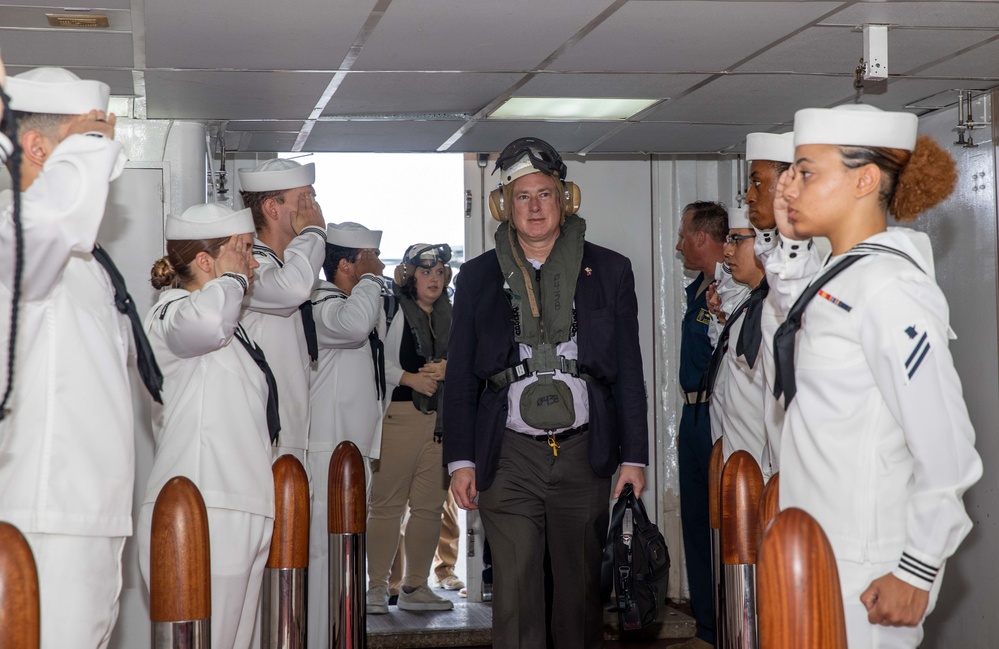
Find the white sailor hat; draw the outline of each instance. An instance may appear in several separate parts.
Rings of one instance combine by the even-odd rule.
[[[382,230],[371,230],[363,225],[353,222],[345,222],[338,224],[328,224],[327,229],[327,242],[344,248],[361,249],[379,249],[382,235]]]
[[[315,163],[310,163],[303,165],[293,160],[277,158],[266,161],[252,170],[239,169],[238,173],[241,188],[245,191],[250,192],[277,191],[314,185],[315,179]]]
[[[748,216],[748,207],[745,206],[739,207],[732,206],[727,209],[728,215],[728,225],[729,229],[752,229],[753,227]]]
[[[883,111],[873,106],[861,104],[848,104],[829,109],[813,108],[796,111],[794,122],[794,146],[813,144],[892,148],[913,151],[917,136],[918,118],[912,113]]]
[[[77,75],[63,68],[44,67],[31,70],[7,79],[5,89],[11,98],[11,109],[19,111],[34,113],[75,115],[85,114],[93,110],[107,111],[110,93],[109,85],[95,80],[81,80]]]
[[[751,162],[757,160],[793,163],[794,159],[794,131],[782,134],[778,134],[759,132],[751,133],[747,136],[746,145],[746,159]]]
[[[166,220],[165,235],[166,240],[193,240],[219,238],[254,232],[255,228],[250,209],[235,211],[223,203],[209,203],[191,206],[179,216],[169,215]]]

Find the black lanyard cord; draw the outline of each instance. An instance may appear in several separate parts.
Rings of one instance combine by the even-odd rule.
[[[17,139],[17,129],[15,116],[10,109],[10,97],[0,89],[0,97],[4,110],[4,116],[0,126],[12,145],[12,150],[8,164],[12,181],[14,238],[15,248],[15,268],[12,295],[10,330],[8,342],[7,383],[3,399],[0,403],[0,422],[10,413],[8,406],[13,390],[18,316],[21,295],[24,260],[23,226],[21,218],[21,171],[20,166],[22,150]]]

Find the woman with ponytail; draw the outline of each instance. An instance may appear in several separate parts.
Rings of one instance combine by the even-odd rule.
[[[909,113],[889,113],[867,106],[846,106],[835,109],[805,109],[795,115],[795,163],[780,179],[774,213],[781,231],[796,240],[825,235],[832,245],[832,254],[792,307],[774,339],[777,396],[784,396],[786,409],[781,447],[781,508],[800,507],[819,520],[836,553],[850,648],[917,648],[922,638],[922,622],[935,605],[946,562],[972,527],[961,497],[982,476],[982,465],[947,341],[953,337],[946,298],[935,280],[932,253],[927,235],[908,228],[887,228],[887,215],[908,222],[945,199],[957,182],[953,159],[928,137],[916,137],[918,119]],[[784,252],[790,264],[796,255]]]
[[[145,327],[164,374],[164,405],[154,407],[155,456],[137,529],[142,575],[149,586],[150,530],[154,503],[162,485],[175,476],[186,476],[198,486],[207,507],[211,545],[212,647],[228,649],[250,647],[273,525],[274,491],[271,468],[272,444],[280,428],[276,389],[262,350],[253,343],[239,323],[243,299],[252,287],[254,269],[258,266],[252,255],[254,224],[249,210],[235,212],[220,203],[191,207],[178,217],[169,216],[166,223],[167,255],[155,262],[151,272],[152,285],[163,292],[146,318]]]

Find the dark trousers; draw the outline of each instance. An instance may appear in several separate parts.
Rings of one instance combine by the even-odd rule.
[[[593,649],[603,647],[603,615],[600,588],[601,559],[609,522],[610,478],[596,477],[589,465],[586,432],[561,442],[557,458],[547,443],[506,431],[495,480],[489,488],[479,494],[478,504],[491,549],[494,571],[493,628],[492,646],[496,649],[542,649],[546,646],[545,547],[549,547],[553,585],[551,631],[556,649]]]
[[[712,553],[709,528],[708,476],[710,455],[712,446],[708,403],[693,405],[684,405],[679,426],[678,449],[682,531],[691,604],[697,627],[696,636],[712,645],[715,641],[715,621],[712,572]]]

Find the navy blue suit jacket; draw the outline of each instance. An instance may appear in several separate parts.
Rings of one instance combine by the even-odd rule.
[[[598,380],[587,382],[590,414],[589,459],[594,472],[601,477],[610,477],[622,461],[648,464],[647,405],[638,333],[637,300],[630,260],[614,251],[586,242],[575,292],[579,370]],[[519,362],[519,348],[514,339],[512,310],[503,289],[503,278],[495,250],[464,263],[458,276],[448,351],[448,364],[445,383],[443,452],[444,462],[471,461],[476,464],[476,489],[485,491],[494,480],[507,419],[507,388],[494,392],[486,383],[487,378]]]

